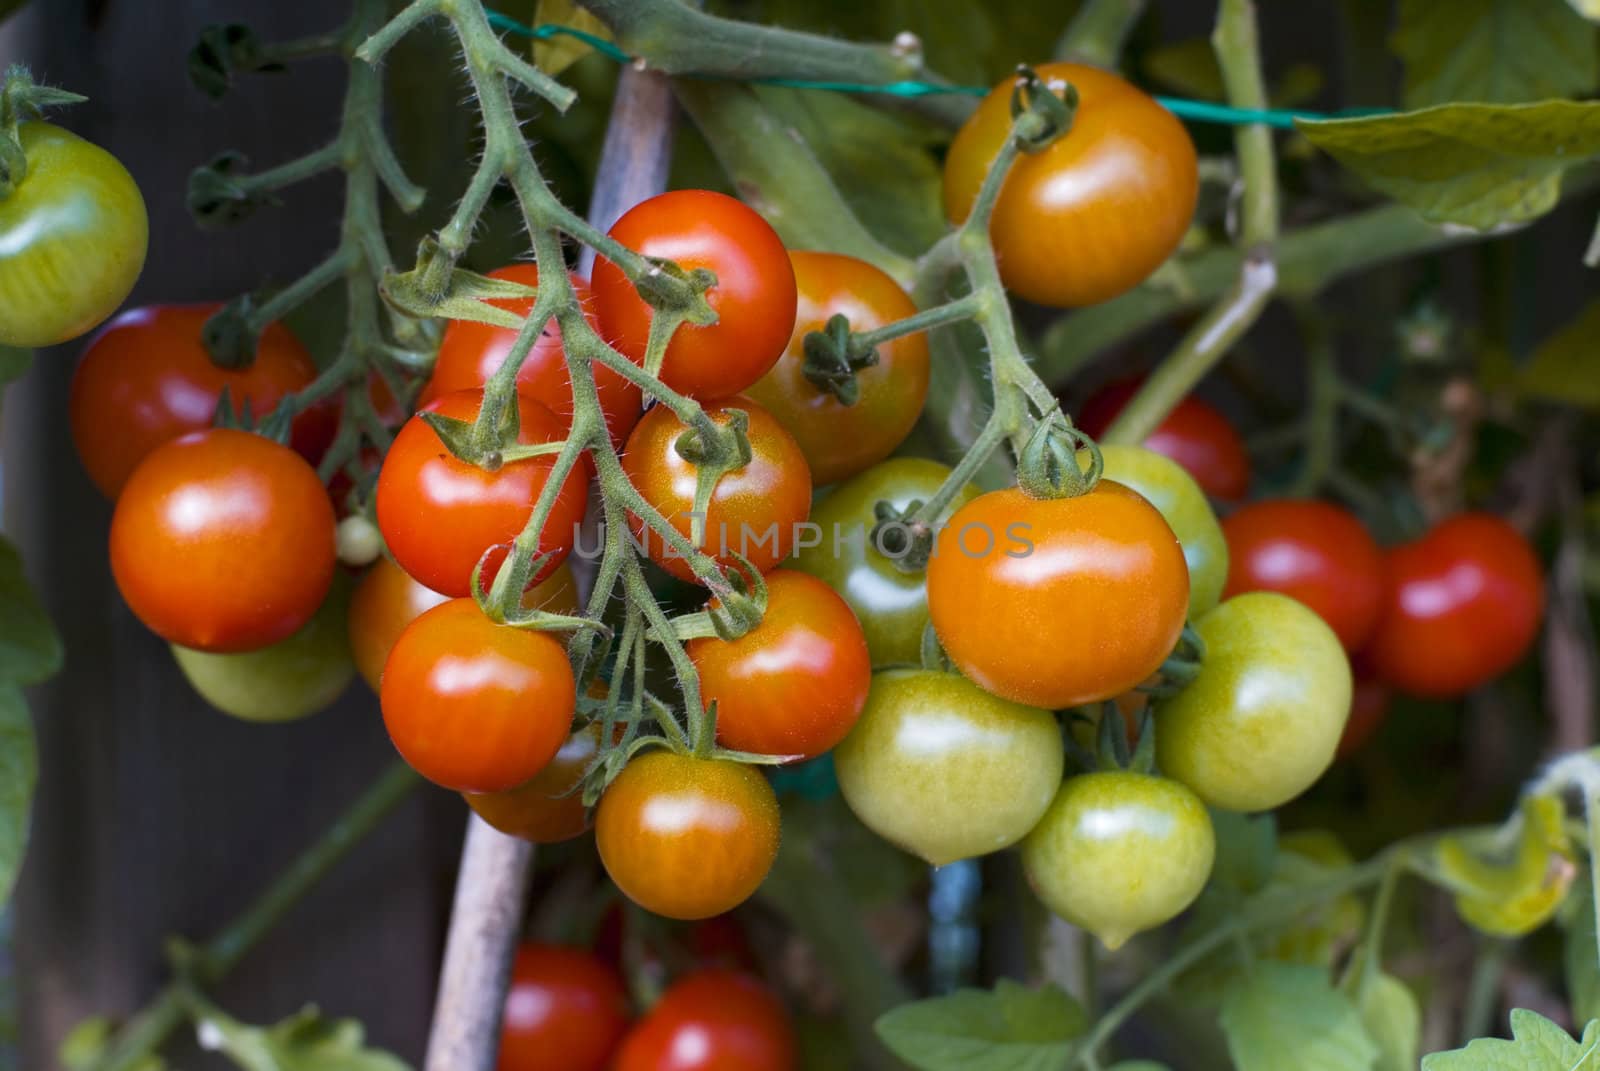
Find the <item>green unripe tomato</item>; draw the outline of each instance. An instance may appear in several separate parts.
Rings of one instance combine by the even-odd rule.
[[[790,565],[823,580],[844,598],[861,621],[874,667],[919,663],[923,632],[929,620],[925,575],[904,573],[874,546],[875,505],[882,500],[903,511],[915,500],[925,501],[935,494],[951,472],[947,466],[919,458],[898,458],[885,461],[841,484],[813,509],[810,520],[821,531],[821,544],[800,550]],[[961,490],[937,520],[941,523],[980,492],[971,484]]]
[[[857,817],[880,836],[935,865],[1000,850],[1020,840],[1049,805],[1062,778],[1064,759],[1059,727],[1052,713],[994,697],[957,674],[904,669],[877,673],[863,713],[849,736],[833,752],[841,793]]]
[[[1350,708],[1353,675],[1338,637],[1319,616],[1295,600],[1277,593],[1255,592],[1230,598],[1194,624],[1206,647],[1200,676],[1178,694],[1157,704],[1155,721],[1158,764],[1163,773],[1189,786],[1207,803],[1226,810],[1250,812],[1276,808],[1304,792],[1332,763]]]
[[[1105,476],[1138,492],[1157,508],[1180,541],[1189,571],[1189,618],[1196,618],[1217,606],[1229,572],[1228,546],[1218,520],[1200,486],[1181,465],[1167,457],[1138,445],[1101,445]]]
[[[1022,860],[1029,882],[1043,903],[1055,914],[1095,934],[1110,950],[1120,947],[1130,936],[1170,920],[1193,902],[1210,876],[1215,854],[1215,836],[1207,810],[1195,794],[1173,780],[1119,769],[1070,777],[1061,787],[1047,811],[1022,843]]]

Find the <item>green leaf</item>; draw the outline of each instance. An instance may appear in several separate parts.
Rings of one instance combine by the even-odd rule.
[[[1134,1060],[1117,1063],[1106,1070],[1109,1071],[1171,1071],[1167,1066],[1156,1061],[1144,1060]]]
[[[1588,876],[1584,875],[1579,881],[1566,907],[1567,915],[1564,945],[1564,964],[1569,1003],[1576,1022],[1600,1018],[1600,940],[1597,936],[1595,911],[1591,885]]]
[[[897,1056],[923,1071],[1055,1071],[1064,1065],[1071,1050],[1071,1042],[1087,1028],[1087,1019],[1081,1007],[1066,993],[1051,984],[1037,991],[1002,978],[993,991],[962,989],[951,995],[906,1004],[883,1015],[876,1024],[877,1034]]]
[[[26,373],[32,362],[32,351],[4,346],[0,346],[0,386],[15,381]],[[4,0],[0,0],[0,9],[3,9]],[[0,11],[1,18],[4,11]]]
[[[37,772],[37,760],[32,723],[29,710],[20,689],[12,685],[2,685],[0,689],[0,907],[7,902],[21,863],[28,837],[31,803]]]
[[[59,1062],[66,1071],[91,1071],[101,1064],[113,1041],[115,1024],[107,1017],[97,1016],[83,1020],[70,1031],[59,1047],[58,1054]],[[168,1066],[159,1055],[149,1053],[132,1064],[127,1071],[163,1071]]]
[[[1239,978],[1223,998],[1220,1021],[1236,1071],[1283,1071],[1286,1054],[1292,1053],[1294,1071],[1371,1071],[1378,1049],[1364,1030],[1359,1012],[1347,996],[1333,988],[1324,969],[1265,962]]]
[[[1517,841],[1507,852],[1481,850],[1474,839],[1455,834],[1440,840],[1435,857],[1441,874],[1456,891],[1455,906],[1463,920],[1484,933],[1506,937],[1518,937],[1539,927],[1558,911],[1577,873],[1561,799],[1538,795],[1522,801]]]
[[[197,1034],[202,1048],[222,1052],[247,1071],[409,1071],[405,1063],[389,1053],[364,1047],[364,1027],[355,1020],[328,1020],[314,1006],[308,1006],[300,1012],[269,1027],[256,1027],[238,1022],[216,1008],[207,1008],[197,1019]]]
[[[1389,115],[1323,121],[1299,120],[1297,125],[1307,138],[1380,191],[1412,207],[1431,223],[1454,223],[1479,229],[1531,221],[1552,209],[1559,199],[1562,173],[1600,152],[1600,103],[1548,101],[1522,105],[1457,104]]]
[[[1404,103],[1409,109],[1460,101],[1517,103],[1582,95],[1592,91],[1600,77],[1593,29],[1563,0],[1402,0],[1393,46],[1405,65]]]
[[[1420,1039],[1420,1009],[1416,997],[1406,985],[1388,974],[1378,972],[1369,977],[1362,986],[1356,1001],[1362,1024],[1378,1050],[1374,1071],[1415,1071],[1418,1065],[1418,1051]]]
[[[1562,328],[1544,342],[1520,372],[1517,385],[1526,397],[1590,408],[1600,408],[1600,363],[1595,359],[1600,350],[1600,300],[1589,304],[1576,320]]]
[[[608,41],[615,40],[608,26],[597,17],[571,0],[538,0],[534,10],[533,25],[540,26],[554,24],[581,30]],[[588,43],[567,35],[563,34],[533,42],[531,51],[534,64],[549,75],[557,76],[573,64],[591,54],[594,50]]]
[[[53,675],[61,666],[63,655],[60,638],[25,578],[19,553],[8,541],[0,536],[0,684],[15,682],[23,684],[37,683]]]
[[[1215,886],[1246,896],[1266,886],[1272,878],[1277,860],[1277,842],[1276,825],[1272,814],[1251,816],[1212,809],[1211,816],[1216,838],[1216,854],[1210,882]]]
[[[1534,1012],[1524,1009],[1514,1009],[1509,1016],[1514,1040],[1482,1038],[1471,1041],[1465,1048],[1431,1054],[1423,1058],[1420,1071],[1600,1071],[1600,1022],[1591,1021],[1585,1029],[1581,1041],[1575,1041],[1560,1027]]]

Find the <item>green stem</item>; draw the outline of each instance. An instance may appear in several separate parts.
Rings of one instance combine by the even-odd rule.
[[[937,491],[925,501],[905,522],[909,526],[932,526],[954,499],[982,468],[1005,441],[1009,433],[1005,423],[992,413],[980,433]]]
[[[924,309],[910,316],[869,331],[852,334],[852,345],[864,351],[893,340],[975,317],[983,306],[983,299],[974,292],[963,297]]]
[[[1337,460],[1339,403],[1341,398],[1330,325],[1314,308],[1307,306],[1300,309],[1308,353],[1308,390],[1310,402],[1306,420],[1305,450],[1302,468],[1289,492],[1291,496],[1304,497],[1315,495]]]
[[[1469,982],[1461,1026],[1462,1043],[1488,1035],[1492,1029],[1500,999],[1502,983],[1514,946],[1510,941],[1493,938],[1482,938]]]
[[[1145,10],[1146,0],[1089,0],[1078,11],[1058,42],[1054,52],[1055,58],[1107,68],[1115,67],[1129,33]]]

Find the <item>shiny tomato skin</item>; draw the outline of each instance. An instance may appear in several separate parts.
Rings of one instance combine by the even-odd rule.
[[[517,948],[502,1021],[497,1071],[606,1071],[608,1061],[629,1028],[630,1010],[626,989],[618,973],[585,949],[528,942]]]
[[[810,332],[822,331],[832,315],[845,315],[853,332],[867,332],[916,314],[916,306],[893,278],[867,262],[844,255],[819,252],[791,252],[800,301],[793,335],[779,362],[745,393],[768,409],[795,438],[807,458],[815,484],[826,485],[846,479],[887,458],[916,425],[927,396],[931,362],[925,333],[916,333],[878,346],[878,362],[855,373],[859,397],[847,406],[831,392],[819,389],[805,377],[804,339]]]
[[[576,704],[574,677],[563,646],[547,634],[499,625],[489,620],[471,599],[453,599],[429,610],[408,625],[394,645],[383,671],[380,699],[385,724],[398,752],[418,773],[441,786],[461,792],[501,792],[526,783],[545,769],[568,738]]]
[[[418,415],[403,426],[385,458],[376,487],[377,520],[390,553],[406,572],[427,587],[455,598],[470,595],[472,571],[488,550],[508,546],[524,528],[554,464],[554,455],[524,458],[489,472],[452,456],[432,428]],[[539,542],[539,553],[551,555],[536,579],[545,579],[566,558],[587,508],[587,477],[582,464],[573,467],[560,490]],[[532,399],[519,396],[519,444],[535,444],[561,440],[565,434],[558,417]],[[481,390],[467,390],[439,397],[426,410],[465,421],[475,421],[484,398]],[[484,564],[483,582],[491,583],[504,550]]]
[[[1385,557],[1386,596],[1376,631],[1366,653],[1376,674],[1402,692],[1423,698],[1448,699],[1461,697],[1507,671],[1525,656],[1538,634],[1544,610],[1544,579],[1540,562],[1527,540],[1505,521],[1489,513],[1469,512],[1446,519],[1412,542],[1389,548]]]
[[[1115,74],[1076,63],[1043,63],[1033,68],[1047,84],[1071,81],[1078,91],[1078,105],[1070,129],[1042,151],[1020,156],[1006,179],[992,217],[990,230],[1003,283],[1018,296],[1052,307],[1073,307],[1103,302],[1139,284],[1175,252],[1191,223],[1198,194],[1198,168],[1195,147],[1180,122],[1152,98]],[[985,98],[954,139],[946,159],[943,190],[946,215],[956,224],[966,219],[990,165],[1010,135],[1013,79],[1006,79]]]
[[[765,777],[753,767],[721,759],[702,759],[655,749],[635,756],[602,795],[595,816],[596,843],[603,865],[619,890],[645,909],[668,918],[694,921],[732,910],[756,891],[773,864],[779,843],[780,819],[776,797]]]
[[[1193,620],[1219,603],[1229,572],[1229,549],[1223,529],[1198,483],[1178,463],[1146,447],[1108,444],[1101,447],[1105,478],[1133,489],[1155,506],[1173,530],[1183,549],[1190,580],[1189,617]]]
[[[1277,499],[1254,502],[1234,512],[1223,523],[1231,562],[1224,598],[1250,591],[1276,591],[1302,602],[1325,620],[1349,653],[1362,649],[1376,628],[1384,591],[1383,553],[1360,520],[1348,511],[1331,503],[1314,500]]]
[[[248,431],[214,429],[185,435],[153,450],[130,476],[118,500],[111,525],[110,552],[113,575],[128,605],[145,625],[170,643],[212,653],[251,652],[289,638],[310,620],[329,592],[335,564],[335,518],[325,491],[309,465],[290,449]]]
[[[451,320],[444,331],[432,373],[417,404],[423,406],[446,393],[482,387],[507,357],[519,332],[515,330],[471,321]],[[559,327],[553,321],[546,326],[517,373],[517,390],[543,405],[570,425],[574,404],[571,384]],[[613,443],[620,446],[642,412],[642,390],[621,375],[597,363],[593,367],[597,394]],[[538,287],[538,270],[533,263],[518,263],[488,273],[489,278]],[[591,326],[595,326],[592,297],[587,283],[573,275],[572,284]],[[534,298],[493,300],[487,303],[525,317],[531,312]]]
[[[142,195],[124,166],[108,152],[53,124],[34,121],[20,123],[17,139],[27,161],[27,174],[0,203],[0,345],[29,349],[59,344],[87,333],[108,318],[128,296],[142,271],[148,247],[148,218]]]
[[[155,448],[182,435],[211,427],[222,391],[226,389],[236,414],[248,406],[254,418],[265,416],[283,397],[307,387],[317,373],[309,354],[284,326],[271,324],[258,340],[256,360],[246,369],[228,370],[213,364],[201,340],[201,327],[221,305],[156,305],[130,310],[117,317],[90,341],[75,372],[69,394],[68,415],[75,448],[91,479],[106,497],[114,500],[138,463]],[[327,410],[316,409],[303,414],[294,422],[292,446],[313,460],[332,437],[333,423]]]
[[[788,1012],[758,979],[742,972],[714,968],[698,970],[676,981],[630,1032],[618,1052],[613,1071],[795,1071],[798,1066],[798,1044]]]
[[[764,408],[743,396],[706,404],[706,413],[719,425],[726,424],[731,409],[748,413],[748,436],[753,460],[743,468],[724,474],[715,486],[704,522],[704,539],[699,547],[725,565],[734,563],[734,554],[743,554],[761,572],[769,571],[792,554],[800,526],[809,516],[812,483],[806,461],[797,443]],[[698,468],[679,454],[674,444],[687,428],[668,408],[656,405],[645,414],[630,437],[622,458],[622,468],[635,488],[679,532],[689,539]],[[696,582],[688,561],[671,550],[658,533],[646,531],[642,518],[629,516],[636,537],[655,563],[679,579]]]
[[[463,793],[465,801],[483,820],[503,833],[537,844],[553,844],[576,838],[591,828],[591,817],[584,803],[580,783],[599,752],[600,727],[593,722],[571,734],[548,765],[529,782],[506,791],[494,793]]]
[[[1193,394],[1184,398],[1144,441],[1142,446],[1177,462],[1194,477],[1208,496],[1227,502],[1242,500],[1248,493],[1251,477],[1251,463],[1242,437],[1222,411]],[[1101,438],[1142,384],[1142,376],[1114,381],[1090,397],[1075,416],[1076,422],[1090,437]]]
[[[667,348],[659,376],[669,387],[695,398],[714,399],[736,394],[753,384],[773,366],[789,342],[796,315],[796,284],[788,253],[775,231],[753,210],[732,197],[706,190],[677,190],[658,195],[633,207],[614,224],[609,236],[644,255],[673,261],[686,271],[709,268],[718,279],[705,298],[719,319],[711,325],[680,325]],[[595,262],[592,279],[596,315],[604,338],[631,361],[644,363],[652,311],[620,269],[601,256]]]
[[[1022,703],[1051,710],[1111,698],[1134,687],[1155,672],[1175,646],[1184,625],[1189,598],[1189,577],[1182,546],[1161,514],[1141,495],[1113,481],[1103,479],[1087,495],[1051,500],[1033,499],[1016,488],[986,493],[959,510],[940,533],[927,572],[931,621],[954,665],[988,692]]]
[[[717,740],[726,748],[758,754],[812,758],[831,749],[850,731],[864,706],[871,681],[871,668],[865,638],[851,608],[823,582],[798,571],[779,569],[767,574],[768,605],[760,623],[750,632],[729,643],[717,637],[692,639],[685,646],[700,675],[702,697],[707,706],[717,703]]]

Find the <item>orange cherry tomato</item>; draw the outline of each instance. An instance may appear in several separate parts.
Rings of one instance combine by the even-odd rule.
[[[1092,67],[1068,63],[1044,63],[1033,68],[1047,84],[1070,82],[1079,92],[1072,128],[1040,152],[1022,155],[1012,167],[994,209],[991,232],[1003,283],[1021,297],[1049,306],[1070,307],[1103,302],[1141,283],[1177,249],[1191,222],[1198,194],[1198,168],[1195,147],[1181,123],[1155,100],[1117,75]],[[987,170],[1011,132],[1010,104],[1015,79],[1006,79],[985,98],[954,139],[944,165],[944,204],[948,218],[959,223],[967,218]]]
[[[605,1071],[610,1057],[628,1029],[630,1008],[624,984],[617,972],[585,949],[528,943],[517,950],[503,1016],[497,1071]]]
[[[1209,496],[1225,501],[1239,501],[1248,494],[1251,477],[1251,463],[1242,437],[1222,411],[1197,396],[1186,396],[1142,443],[1143,447],[1179,463]],[[1076,424],[1092,437],[1101,438],[1142,384],[1142,376],[1112,382],[1087,399],[1076,414]]]
[[[799,1047],[789,1015],[774,995],[754,976],[725,969],[706,969],[687,975],[671,986],[625,1038],[614,1063],[615,1071],[794,1071],[799,1065]]]
[[[308,463],[290,449],[258,435],[233,429],[213,429],[185,435],[152,450],[128,479],[117,502],[110,531],[110,558],[115,581],[132,611],[146,626],[171,643],[211,653],[235,653],[260,649],[290,637],[312,618],[330,589],[335,563],[335,518],[327,494]]]
[[[592,722],[573,733],[546,767],[527,783],[507,791],[494,793],[464,793],[465,801],[483,820],[503,833],[537,844],[551,844],[573,839],[590,828],[590,818],[579,787],[599,751],[600,727]]]

